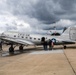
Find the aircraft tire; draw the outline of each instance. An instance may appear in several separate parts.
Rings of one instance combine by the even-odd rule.
[[[66,49],[66,46],[64,46],[64,49]]]
[[[9,47],[9,52],[10,54],[14,54],[14,48],[13,47]]]
[[[19,51],[22,52],[23,52],[23,46],[21,46],[23,45],[19,46]]]

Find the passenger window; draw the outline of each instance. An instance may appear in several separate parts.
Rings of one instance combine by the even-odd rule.
[[[27,36],[26,39],[28,38]]]
[[[36,38],[33,39],[36,40]]]
[[[16,35],[13,36],[16,37]]]
[[[22,38],[24,38],[23,35]]]
[[[40,38],[37,39],[40,40]]]
[[[32,39],[32,37],[29,38]]]

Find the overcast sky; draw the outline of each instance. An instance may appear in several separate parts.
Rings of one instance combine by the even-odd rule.
[[[1,19],[3,14],[3,19],[3,21],[5,17],[4,16],[6,16],[9,20],[11,16],[12,17],[18,18],[14,20],[20,20],[17,22],[21,21],[25,21],[24,22],[29,24],[31,28],[32,26],[32,28],[34,27],[36,28],[49,29],[49,26],[52,25],[59,25],[64,26],[62,25],[67,26],[76,24],[75,20],[76,22],[76,0],[0,0],[0,11]],[[8,14],[9,16],[9,17],[7,16]],[[11,20],[13,20],[12,18]]]

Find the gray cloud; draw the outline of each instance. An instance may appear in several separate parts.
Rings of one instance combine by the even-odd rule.
[[[20,19],[26,21],[24,22],[28,22],[31,26],[32,28],[32,26],[34,27],[38,26],[42,28],[47,28],[43,26],[47,25],[50,25],[55,22],[57,22],[62,19],[66,19],[65,20],[67,19],[71,21],[72,20],[74,20],[75,22],[76,18],[76,0],[1,0],[0,3],[0,14],[7,14],[8,12],[12,14]]]
[[[29,1],[23,0],[7,0],[8,7],[9,7],[11,12],[15,15],[25,15],[23,16],[28,15],[30,17],[36,18],[37,19],[45,23],[49,23],[50,22],[51,23],[59,20],[60,18],[61,20],[61,15],[63,19],[64,18],[63,16],[64,14],[65,18],[67,17],[65,15],[68,15],[68,19],[69,19],[69,15],[72,14],[74,14],[76,12],[75,7],[76,1],[74,0],[27,0]]]

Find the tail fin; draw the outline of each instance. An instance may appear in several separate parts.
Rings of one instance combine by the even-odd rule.
[[[68,28],[64,27],[63,32]]]
[[[69,34],[70,27],[64,29],[62,34],[60,35],[62,36],[66,34]],[[65,38],[64,37],[64,39],[65,39]]]

